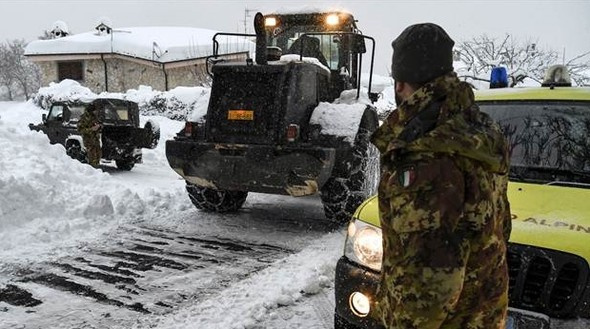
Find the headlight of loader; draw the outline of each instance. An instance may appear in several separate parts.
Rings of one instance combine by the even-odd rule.
[[[383,251],[382,248],[382,233],[381,229],[367,223],[357,220],[353,220],[349,225],[344,254],[349,259],[359,264],[370,268],[374,270],[380,271],[381,269]]]

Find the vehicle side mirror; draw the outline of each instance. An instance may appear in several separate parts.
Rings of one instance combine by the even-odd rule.
[[[47,120],[47,114],[42,114],[42,121],[44,124]]]

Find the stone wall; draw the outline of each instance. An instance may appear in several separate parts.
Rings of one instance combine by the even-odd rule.
[[[201,86],[210,84],[209,81],[209,77],[206,72],[206,68],[204,64],[195,65],[184,67],[169,69],[167,70],[168,76],[168,89],[172,89],[179,86]]]
[[[104,67],[104,63],[100,60],[84,60],[84,81],[79,82],[96,93],[100,92],[105,91]]]
[[[39,66],[41,73],[41,86],[47,86],[52,82],[57,82],[58,78],[57,65],[57,63],[52,61],[47,61],[49,62],[37,62],[35,63]]]
[[[165,90],[165,76],[163,70],[156,64],[149,64],[147,65],[136,62],[120,59],[113,58],[107,59],[108,77],[108,92],[125,92],[130,89],[136,89],[141,85],[151,86],[154,90]]]
[[[78,82],[96,93],[105,92],[125,92],[131,89],[136,89],[141,85],[150,86],[153,90],[166,91],[181,86],[205,86],[210,85],[210,78],[207,73],[204,60],[195,60],[192,64],[184,66],[173,66],[164,72],[163,64],[151,63],[147,61],[111,57],[105,58],[107,70],[108,87],[105,83],[105,63],[101,58],[79,60],[84,62],[84,80]],[[52,82],[58,82],[57,60],[48,61],[37,61],[42,73],[42,86],[47,86]],[[226,56],[228,60],[245,60],[246,54],[236,54]]]

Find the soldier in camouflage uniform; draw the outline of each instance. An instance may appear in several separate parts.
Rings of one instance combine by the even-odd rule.
[[[379,187],[379,206],[383,240],[383,265],[374,314],[387,328],[406,329],[471,329],[504,328],[508,302],[508,278],[506,256],[506,245],[510,232],[510,211],[506,193],[509,162],[507,143],[498,126],[474,104],[474,95],[468,84],[459,80],[452,68],[452,47],[454,43],[442,28],[434,24],[418,24],[407,28],[393,43],[394,51],[392,69],[398,106],[371,138],[381,153],[381,179]]]
[[[97,112],[95,105],[89,104],[82,116],[78,124],[78,131],[81,132],[88,159],[89,164],[98,169],[102,153],[100,141],[101,125],[98,119]]]

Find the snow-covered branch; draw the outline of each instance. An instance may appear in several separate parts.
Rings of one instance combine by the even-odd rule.
[[[524,83],[527,78],[540,83],[543,79],[546,69],[551,66],[560,62],[558,52],[552,49],[543,49],[538,46],[538,40],[529,39],[521,41],[508,34],[501,38],[494,38],[484,34],[458,43],[455,50],[456,56],[463,65],[458,70],[459,75],[465,80],[478,81],[488,81],[492,68],[502,66],[507,68],[511,86],[516,86]],[[590,85],[590,51],[576,56],[565,62],[573,81],[577,85]]]

